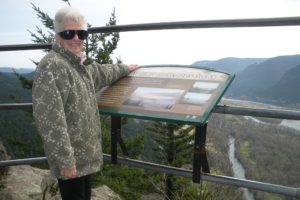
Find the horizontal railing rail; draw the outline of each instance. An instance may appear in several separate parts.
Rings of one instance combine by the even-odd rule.
[[[16,51],[33,50],[42,50],[49,49],[53,46],[50,44],[16,44],[14,45],[0,45],[0,51]]]
[[[284,17],[282,18],[262,18],[244,19],[210,20],[193,21],[171,22],[150,23],[140,24],[124,25],[120,25],[100,27],[95,27],[89,28],[88,33],[110,32],[116,32],[139,31],[159,30],[176,29],[184,29],[207,28],[227,28],[250,27],[258,27],[281,26],[296,26],[300,25],[300,17]]]
[[[253,108],[239,107],[224,105],[217,105],[213,111],[213,113],[230,114],[235,115],[239,115],[257,117],[274,118],[281,119],[296,120],[300,120],[300,111],[290,110],[277,109],[273,109]],[[32,103],[6,103],[4,104],[0,104],[0,110],[32,110]]]
[[[189,21],[175,22],[171,22],[149,23],[140,24],[120,25],[109,26],[97,27],[92,27],[88,29],[88,33],[94,33],[117,32],[142,31],[158,30],[181,29],[211,28],[228,28],[251,27],[259,27],[282,26],[300,26],[300,17],[283,17],[281,18],[265,18],[243,19],[238,19],[216,20]],[[47,49],[51,48],[51,44],[19,44],[14,45],[0,45],[0,51],[7,51],[30,50]]]

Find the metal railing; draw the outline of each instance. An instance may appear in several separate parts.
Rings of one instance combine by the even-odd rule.
[[[88,30],[89,33],[118,32],[154,30],[173,29],[213,28],[253,27],[282,26],[300,26],[300,17],[287,17],[285,18],[245,19],[219,20],[193,21],[179,22],[150,23],[146,24],[120,25],[107,27],[95,27]],[[202,173],[201,179],[207,181],[223,184],[241,187],[263,191],[293,197],[300,199],[300,188],[287,187],[285,186],[266,183],[223,176]],[[213,112],[217,113],[238,115],[284,119],[296,120],[300,120],[300,111],[268,109],[259,109],[219,105],[215,107]],[[118,163],[150,170],[157,172],[171,174],[191,178],[192,176],[192,171],[180,168],[177,168],[141,161],[118,157]],[[0,51],[9,51],[28,50],[47,49],[51,48],[51,44],[22,44],[18,45],[0,45]],[[13,160],[8,160],[0,161],[0,168],[10,166],[28,164],[37,164],[46,162],[46,157],[40,157],[38,158],[32,158]],[[17,104],[13,103],[11,104],[0,104],[0,110],[32,110],[32,103],[27,103]],[[106,154],[104,156],[104,160],[109,161],[111,156]]]

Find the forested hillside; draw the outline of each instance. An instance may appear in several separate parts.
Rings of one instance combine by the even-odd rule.
[[[43,151],[40,138],[37,133],[32,116],[31,111],[15,110],[0,110],[0,139],[6,148],[8,152],[12,158],[23,158],[43,155]],[[9,103],[22,102],[31,103],[31,90],[25,89],[22,86],[15,73],[9,72],[0,72],[0,103]],[[33,79],[34,73],[29,73],[21,74],[25,77],[29,79]]]
[[[4,103],[23,102],[31,102],[31,90],[27,90],[23,88],[21,82],[20,82],[15,74],[10,72],[0,72],[0,103]],[[23,76],[29,79],[33,79],[34,73],[34,72],[26,74],[23,74]]]
[[[269,98],[266,98],[266,92],[271,93],[277,93],[277,95],[284,95],[279,93],[279,91],[274,91],[270,89],[277,84],[279,84],[279,82],[289,70],[295,67],[300,64],[300,55],[293,56],[281,56],[269,59],[259,64],[250,66],[245,69],[245,70],[238,74],[231,87],[228,94],[234,97],[240,97],[244,99],[264,102],[268,102]],[[285,103],[290,103],[296,99],[289,99],[291,100]],[[294,92],[291,89],[290,92]],[[300,99],[297,99],[298,103]]]
[[[300,86],[300,77],[299,79],[300,71],[300,65],[296,65],[298,66],[292,68],[285,73],[279,81],[278,83],[277,83],[268,90],[265,95],[269,100],[270,101],[274,101],[275,98],[277,101],[281,101],[283,105],[286,102],[290,102],[296,104],[294,105],[299,105],[300,93],[299,84]]]

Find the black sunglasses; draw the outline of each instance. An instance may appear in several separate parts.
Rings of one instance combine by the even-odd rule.
[[[87,39],[88,33],[86,30],[64,30],[66,31],[59,32],[58,35],[60,35],[63,39],[68,40],[70,40],[74,38],[75,34],[77,34],[77,35],[80,40],[84,40]]]

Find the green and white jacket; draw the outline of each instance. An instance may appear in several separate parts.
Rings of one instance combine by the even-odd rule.
[[[102,65],[88,59],[81,65],[81,59],[55,43],[52,49],[40,62],[36,70],[32,92],[33,106],[33,113],[38,130],[43,140],[44,148],[52,174],[58,178],[66,179],[60,176],[60,169],[64,167],[70,167],[75,165],[77,169],[77,177],[83,176],[89,174],[99,171],[103,161],[103,157],[101,143],[101,137],[100,122],[97,101],[95,93],[104,87],[111,84],[118,79],[129,74],[127,65],[120,65],[108,64]]]

